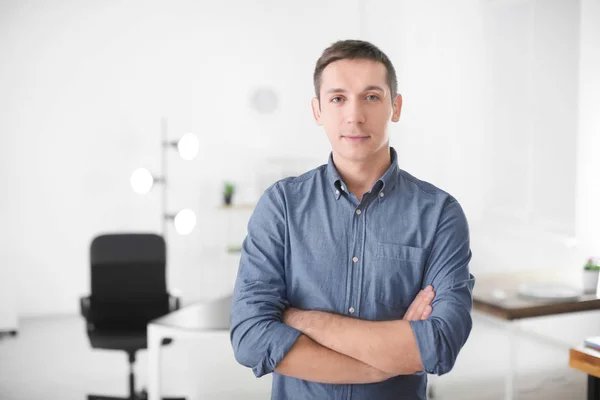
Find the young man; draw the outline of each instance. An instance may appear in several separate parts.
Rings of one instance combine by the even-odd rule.
[[[298,177],[282,179],[264,192],[250,220],[241,258],[231,312],[231,339],[237,361],[252,368],[257,377],[274,372],[272,399],[425,399],[426,373],[443,374],[450,371],[471,330],[472,289],[475,281],[468,269],[471,256],[467,220],[458,202],[447,193],[398,169],[398,154],[389,144],[388,124],[399,120],[402,103],[394,68],[385,54],[368,42],[350,40],[337,42],[324,51],[317,63],[314,74],[316,98],[311,102],[316,122],[324,128],[332,147],[329,163]]]

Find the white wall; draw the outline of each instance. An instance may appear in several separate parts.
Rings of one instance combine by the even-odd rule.
[[[568,246],[576,235],[575,180],[583,167],[576,159],[580,71],[586,80],[586,70],[579,68],[579,2],[564,0],[423,2],[333,1],[279,2],[275,1],[161,2],[94,3],[63,0],[52,3],[4,1],[0,6],[0,89],[3,170],[11,196],[4,196],[0,215],[6,226],[2,250],[10,262],[0,267],[18,271],[21,315],[76,312],[76,296],[88,292],[88,247],[91,236],[106,230],[160,230],[158,191],[143,198],[132,193],[127,182],[132,169],[142,165],[158,171],[159,119],[169,117],[171,139],[191,130],[201,136],[200,156],[187,163],[170,154],[172,186],[168,199],[172,208],[191,207],[199,214],[199,228],[189,237],[178,237],[170,230],[169,284],[182,290],[187,301],[228,292],[235,272],[235,260],[224,260],[222,250],[232,229],[237,231],[249,212],[229,213],[217,210],[223,178],[242,182],[239,200],[251,200],[274,173],[272,165],[260,158],[302,157],[325,162],[329,144],[311,118],[312,70],[321,50],[336,39],[358,37],[373,41],[391,57],[398,71],[404,106],[401,122],[392,127],[392,143],[400,152],[402,168],[451,192],[461,201],[471,222],[475,273],[553,266],[579,269],[582,259]],[[250,90],[263,84],[276,88],[281,103],[274,115],[258,115],[247,106]],[[595,122],[588,123],[589,138],[595,135]],[[596,101],[591,93],[587,97],[590,111]]]
[[[581,5],[580,56],[579,75],[579,130],[577,152],[578,169],[577,190],[577,235],[579,243],[578,247],[581,257],[592,254],[600,255],[600,194],[600,112],[600,55],[600,2],[596,0],[582,0]]]

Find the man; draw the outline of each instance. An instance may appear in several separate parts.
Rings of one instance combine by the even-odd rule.
[[[389,144],[388,124],[399,120],[402,103],[394,68],[385,54],[368,42],[350,40],[337,42],[324,51],[317,63],[314,74],[315,94],[312,104],[315,121],[324,128],[332,147],[329,163],[298,177],[282,179],[264,192],[250,220],[241,258],[231,312],[231,339],[237,361],[252,368],[257,377],[273,372],[272,399],[425,399],[426,373],[443,374],[450,371],[471,330],[471,311],[474,280],[468,269],[471,256],[467,221],[459,204],[452,196],[428,183],[418,180],[398,167],[398,154]]]

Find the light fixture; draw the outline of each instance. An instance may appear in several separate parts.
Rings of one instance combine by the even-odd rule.
[[[199,145],[199,140],[194,134],[190,133],[186,133],[181,137],[177,143],[177,148],[180,155],[184,160],[193,160],[198,153]]]
[[[192,232],[196,224],[196,215],[192,210],[188,209],[183,209],[177,213],[174,218],[174,226],[177,232],[182,235],[187,235]]]
[[[144,195],[150,192],[154,183],[154,178],[148,169],[144,168],[139,168],[134,170],[131,176],[130,181],[132,187],[134,191],[139,194]]]
[[[192,210],[188,209],[181,210],[176,214],[169,214],[167,204],[167,185],[168,181],[167,176],[167,152],[169,148],[176,148],[180,156],[185,160],[191,160],[195,158],[198,153],[199,145],[199,139],[192,133],[186,133],[178,141],[168,141],[168,131],[166,117],[161,120],[161,170],[159,176],[153,176],[151,172],[145,168],[138,168],[134,170],[131,176],[130,181],[132,188],[138,194],[144,195],[150,192],[155,183],[162,183],[162,194],[161,199],[162,207],[162,230],[163,236],[166,236],[167,230],[167,224],[169,220],[173,220],[176,231],[182,235],[186,235],[192,232],[196,224],[196,215]]]

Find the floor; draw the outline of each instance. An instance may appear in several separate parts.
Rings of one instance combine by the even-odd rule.
[[[19,333],[16,338],[4,337],[0,340],[0,400],[62,399],[85,399],[87,394],[125,395],[127,388],[127,362],[124,353],[90,349],[85,333],[83,320],[76,315],[25,319],[20,322]],[[227,335],[225,331],[222,338],[208,340],[201,338],[175,342],[163,350],[163,395],[184,396],[191,400],[198,399],[269,399],[271,377],[256,379],[250,371],[235,363]],[[473,331],[452,372],[441,377],[432,377],[437,400],[487,400],[503,398],[503,375],[507,368],[508,348],[505,332],[486,319],[475,316]],[[522,337],[519,341],[517,362],[519,400],[537,399],[554,400],[585,400],[586,376],[568,367],[568,344],[551,345]],[[146,351],[139,353],[137,365],[138,387],[144,386],[147,366]],[[550,328],[557,325],[570,326],[577,322],[566,317],[541,322]]]

